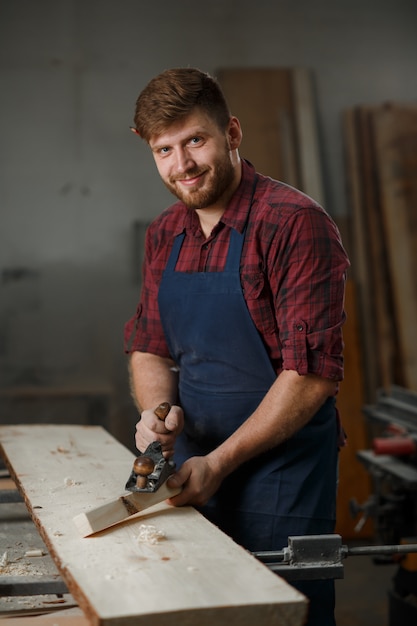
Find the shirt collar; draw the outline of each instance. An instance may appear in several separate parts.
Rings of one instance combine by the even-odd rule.
[[[248,215],[251,207],[256,174],[254,166],[249,162],[242,159],[242,175],[240,183],[236,191],[232,197],[221,219],[223,223],[242,233],[247,222]]]

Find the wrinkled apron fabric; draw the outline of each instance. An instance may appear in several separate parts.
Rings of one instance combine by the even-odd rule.
[[[249,314],[241,287],[239,266],[244,236],[232,228],[225,271],[191,273],[174,271],[185,234],[176,237],[160,286],[158,298],[161,319],[171,355],[179,369],[179,403],[185,413],[185,429],[176,442],[174,459],[178,467],[190,456],[207,454],[234,432],[254,411],[276,378],[264,344]],[[336,506],[335,479],[337,468],[337,427],[334,400],[330,397],[310,422],[287,442],[242,466],[225,480],[217,493],[201,510],[204,515],[240,544],[251,551],[276,550],[287,545],[289,535],[333,533]],[[334,623],[320,615],[320,626]],[[297,586],[307,593],[302,584]],[[320,586],[313,583],[313,590]]]

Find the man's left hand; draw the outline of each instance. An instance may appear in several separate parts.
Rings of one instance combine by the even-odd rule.
[[[206,504],[209,499],[214,495],[221,485],[223,478],[217,468],[213,467],[213,461],[207,456],[197,456],[189,459],[180,467],[178,471],[169,478],[167,483],[169,487],[184,487],[181,493],[168,500],[169,504],[176,506],[190,505],[199,506]]]

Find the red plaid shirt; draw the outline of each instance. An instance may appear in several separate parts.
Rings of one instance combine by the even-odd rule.
[[[170,254],[174,237],[185,230],[186,235],[180,253],[176,269],[183,272],[218,272],[224,269],[231,227],[242,232],[247,221],[247,228],[240,266],[243,293],[252,319],[262,338],[274,368],[278,374],[282,369],[296,370],[301,376],[310,373],[338,381],[343,377],[343,351],[342,328],[345,317],[343,307],[346,272],[349,263],[336,226],[327,213],[309,197],[282,183],[256,173],[249,163],[243,161],[242,180],[221,219],[207,240],[202,233],[197,214],[178,202],[163,212],[149,227],[146,238],[142,293],[136,313],[125,325],[125,352],[137,351],[148,352],[164,357],[170,357],[161,324],[157,299],[160,280]],[[256,175],[257,181],[251,204],[253,187]]]

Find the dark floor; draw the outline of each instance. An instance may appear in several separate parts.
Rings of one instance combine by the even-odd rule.
[[[337,626],[388,626],[388,591],[391,587],[391,580],[397,570],[397,565],[375,565],[371,556],[350,556],[343,561],[344,567],[344,578],[336,581],[336,620]],[[403,626],[399,623],[389,626]]]

